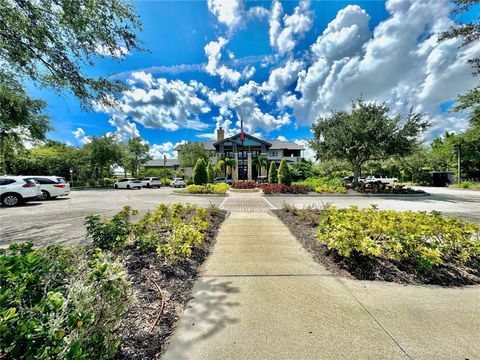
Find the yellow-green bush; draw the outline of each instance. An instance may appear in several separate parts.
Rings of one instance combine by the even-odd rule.
[[[413,260],[422,268],[430,268],[451,261],[467,262],[480,259],[480,225],[464,222],[455,218],[442,216],[438,213],[412,212],[400,212],[389,210],[379,210],[373,206],[364,210],[353,207],[345,209],[337,209],[333,207],[327,207],[322,213],[317,233],[318,239],[330,249],[334,249],[341,255],[347,257],[356,252],[362,255],[377,257],[399,261],[406,259]]]
[[[217,184],[195,185],[189,185],[182,191],[181,192],[192,194],[224,194],[228,191],[229,187],[229,185],[225,183],[219,183]]]

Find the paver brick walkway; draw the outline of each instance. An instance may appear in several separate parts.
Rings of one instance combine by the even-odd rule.
[[[266,200],[259,192],[229,192],[229,196],[225,198],[225,199],[220,206],[220,209],[225,210],[231,211],[254,212],[264,212],[269,211],[276,208]]]
[[[354,281],[334,276],[310,257],[279,219],[269,212],[231,212],[219,232],[214,250],[204,265],[203,276],[194,286],[192,296],[163,359],[171,360],[290,359],[300,360],[323,359],[480,359],[480,287],[474,287],[445,289],[431,286],[406,286],[386,283]]]

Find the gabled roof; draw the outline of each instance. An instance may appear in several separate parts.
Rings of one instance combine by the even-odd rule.
[[[164,165],[164,159],[154,159],[149,161],[144,165],[147,167],[163,167]],[[179,164],[179,160],[177,159],[166,159],[165,164],[166,167],[171,167],[178,166]]]
[[[232,136],[216,142],[213,145],[215,148],[222,143],[230,141],[231,142],[238,143],[236,144],[241,145],[240,134],[237,134]],[[254,141],[256,141],[269,147],[271,146],[271,143],[270,143],[266,141],[255,137],[249,134],[245,133],[244,134],[245,139],[249,138],[250,139]]]
[[[306,150],[302,146],[297,144],[297,143],[289,141],[275,140],[268,140],[272,145],[269,150],[279,150],[283,149],[294,150]]]
[[[215,150],[214,143],[217,141],[213,140],[204,140],[206,141],[202,141],[194,142],[201,145],[206,149],[209,150]],[[179,144],[181,145],[178,145],[172,150],[177,151],[184,145],[184,144]]]

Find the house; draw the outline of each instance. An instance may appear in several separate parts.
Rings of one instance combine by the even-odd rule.
[[[210,151],[210,161],[215,165],[219,160],[227,158],[235,160],[236,165],[232,169],[232,178],[235,180],[255,180],[260,175],[266,175],[266,169],[260,169],[261,174],[259,174],[257,168],[254,164],[254,159],[261,155],[266,157],[269,165],[273,160],[278,165],[283,157],[288,163],[295,163],[301,161],[303,147],[293,142],[277,140],[263,140],[248,134],[244,133],[243,140],[240,133],[225,139],[223,128],[217,129],[217,140],[203,141],[197,142]],[[182,145],[178,145],[175,149],[181,157]],[[185,175],[192,175],[192,169],[185,169]]]

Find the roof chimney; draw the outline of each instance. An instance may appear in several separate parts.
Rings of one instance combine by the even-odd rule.
[[[224,140],[224,131],[221,126],[220,128],[219,126],[219,129],[217,129],[217,141],[221,141]]]

